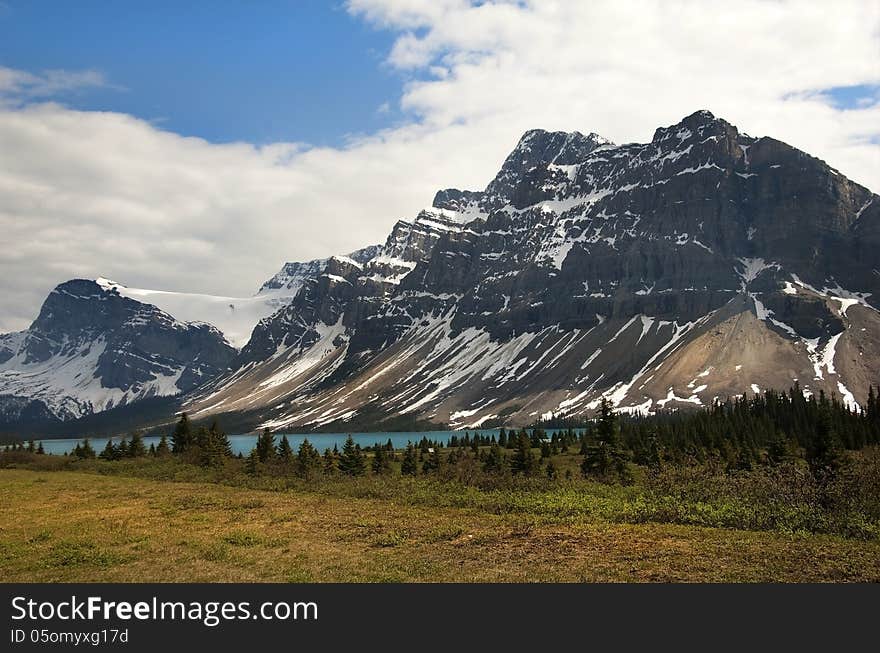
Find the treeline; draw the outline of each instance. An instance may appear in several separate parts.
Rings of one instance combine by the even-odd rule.
[[[632,451],[636,462],[647,463],[658,456],[677,463],[718,458],[727,461],[731,466],[748,469],[755,464],[774,464],[793,457],[803,458],[814,466],[835,466],[843,450],[856,450],[880,443],[880,401],[874,388],[870,387],[867,405],[862,410],[853,411],[835,397],[830,399],[823,393],[806,398],[796,383],[787,393],[770,390],[750,398],[744,397],[717,403],[707,410],[675,413],[667,412],[645,417],[628,417],[622,420],[622,437],[625,446]]]
[[[485,478],[541,476],[550,479],[576,475],[612,482],[631,482],[634,463],[654,471],[666,466],[686,467],[708,463],[731,472],[792,462],[806,465],[816,478],[833,475],[846,459],[845,452],[880,443],[880,397],[872,386],[864,409],[853,411],[835,397],[829,398],[822,393],[806,398],[797,384],[787,392],[766,391],[761,395],[720,402],[703,411],[669,411],[647,416],[620,415],[603,399],[596,418],[558,428],[559,419],[516,430],[500,429],[497,435],[476,433],[453,434],[446,442],[424,437],[396,452],[391,442],[362,448],[350,435],[343,446],[320,451],[307,439],[294,451],[286,435],[277,436],[268,430],[261,433],[248,456],[237,455],[248,474],[293,475],[308,479],[324,476],[356,476],[398,473],[404,476],[431,475],[479,483]],[[72,457],[117,460],[144,456],[171,457],[205,467],[223,467],[233,455],[229,440],[218,424],[195,428],[184,412],[169,435],[147,449],[138,431],[116,443],[111,440],[97,455],[87,438],[72,451]],[[42,453],[42,444],[13,445],[13,449]]]

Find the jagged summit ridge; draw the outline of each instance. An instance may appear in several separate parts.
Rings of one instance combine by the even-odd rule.
[[[248,426],[376,428],[387,418],[416,419],[470,428],[500,423],[522,425],[549,414],[585,415],[605,396],[620,409],[649,411],[708,405],[716,398],[799,384],[805,393],[833,392],[854,408],[880,374],[880,276],[876,272],[880,233],[880,202],[877,196],[807,154],[772,138],[753,138],[703,110],[655,132],[651,142],[616,145],[592,134],[531,130],[524,135],[484,191],[448,189],[437,192],[431,207],[395,224],[384,244],[348,255],[289,265],[258,294],[287,293],[275,312],[261,319],[228,368],[184,397],[183,406],[199,418],[228,413]]]
[[[396,224],[377,259],[358,269],[336,266],[332,280],[310,282],[284,311],[261,325],[267,345],[245,360],[234,377],[219,380],[187,405],[206,414],[219,399],[226,409],[252,411],[254,421],[270,426],[327,424],[368,415],[409,415],[471,428],[500,420],[523,424],[547,413],[580,414],[591,411],[604,395],[621,408],[648,410],[708,404],[712,399],[766,387],[788,387],[796,377],[807,392],[834,391],[855,405],[877,369],[877,304],[880,288],[869,243],[878,244],[878,216],[872,193],[837,174],[820,161],[774,139],[750,137],[703,110],[656,132],[651,142],[614,145],[592,136],[535,130],[526,133],[484,191],[448,189],[436,193],[432,209]],[[860,357],[847,363],[840,356],[856,348]]]

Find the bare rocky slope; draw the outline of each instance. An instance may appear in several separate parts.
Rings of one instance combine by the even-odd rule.
[[[484,191],[443,190],[414,220],[397,222],[383,247],[359,256],[329,258],[283,309],[259,323],[230,369],[185,398],[184,407],[198,418],[224,414],[255,428],[347,428],[420,421],[463,427],[529,423],[546,415],[589,415],[603,395],[624,411],[707,406],[716,398],[799,384],[805,393],[834,393],[855,408],[880,376],[880,200],[816,158],[772,138],[753,138],[702,110],[672,126],[658,129],[650,143],[615,145],[594,134],[527,131]]]
[[[230,428],[327,429],[387,428],[429,423],[462,428],[526,424],[551,415],[589,415],[604,395],[623,411],[703,407],[718,398],[799,384],[804,393],[835,393],[853,408],[864,402],[869,384],[880,382],[880,203],[877,196],[816,158],[772,138],[753,138],[702,110],[656,133],[649,143],[616,145],[595,134],[527,131],[484,191],[442,190],[416,218],[397,222],[383,245],[328,259],[288,263],[251,298],[240,299],[130,289],[106,280],[66,282],[53,291],[29,330],[0,336],[0,428],[53,426],[53,434],[100,423],[103,412],[133,424],[149,408],[151,421],[173,419],[174,410],[185,409],[199,419],[221,417]]]

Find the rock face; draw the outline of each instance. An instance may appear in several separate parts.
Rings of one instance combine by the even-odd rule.
[[[303,281],[293,301],[258,324],[230,371],[188,396],[185,406],[200,417],[223,412],[246,415],[249,424],[276,428],[377,423],[400,415],[467,428],[499,422],[523,425],[548,414],[588,415],[604,395],[622,409],[645,410],[709,404],[714,398],[799,384],[805,392],[835,392],[854,407],[880,377],[880,199],[820,161],[773,138],[752,138],[703,110],[672,126],[658,129],[650,143],[615,145],[594,134],[527,131],[484,191],[443,190],[414,220],[397,222],[383,247],[321,262]]]
[[[71,280],[56,287],[45,301],[38,317],[26,331],[0,336],[0,414],[4,422],[72,419],[150,397],[168,396],[187,392],[226,369],[236,352],[215,327],[202,323],[182,323],[156,307],[122,296],[114,287],[89,280]]]

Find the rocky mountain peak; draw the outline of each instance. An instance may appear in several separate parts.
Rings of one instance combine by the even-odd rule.
[[[709,110],[699,110],[687,116],[677,123],[668,127],[657,128],[652,139],[652,143],[662,144],[675,141],[679,144],[688,143],[692,141],[700,142],[713,137],[724,137],[735,141],[739,134],[737,128],[721,118],[715,117]]]

